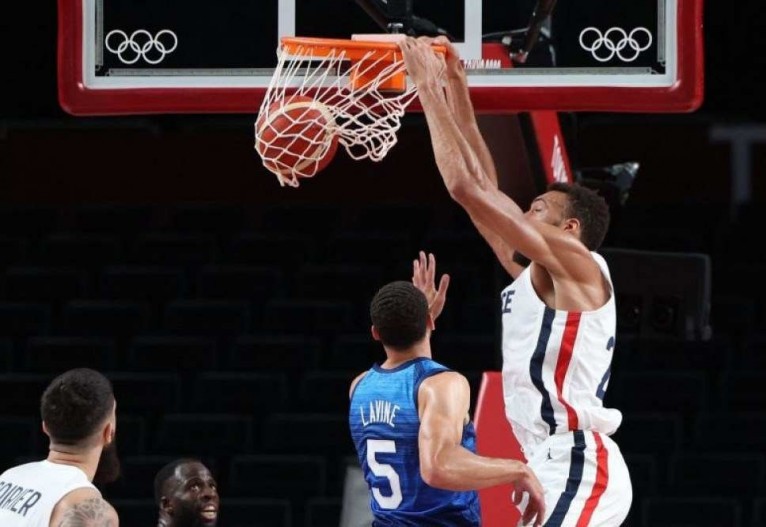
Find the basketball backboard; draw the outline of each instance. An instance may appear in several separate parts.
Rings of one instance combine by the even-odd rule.
[[[181,5],[174,0],[59,0],[59,94],[62,107],[73,115],[202,112],[256,112],[276,64],[276,50],[281,36],[348,38],[355,33],[382,32],[357,0],[259,0],[255,2],[211,2],[207,0],[188,0]],[[463,59],[491,67],[469,70],[469,81],[476,110],[486,113],[505,113],[528,110],[677,112],[694,110],[701,104],[703,83],[702,0],[648,0],[640,2],[616,2],[612,0],[571,0],[559,3],[526,63],[512,62],[508,55],[524,45],[524,32],[537,3],[533,0],[412,0],[414,13],[454,36]]]

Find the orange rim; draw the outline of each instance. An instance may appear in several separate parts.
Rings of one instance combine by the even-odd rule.
[[[326,57],[344,51],[346,57],[350,60],[374,59],[393,61],[401,60],[401,51],[396,42],[386,42],[340,39],[315,38],[307,37],[282,37],[281,42],[284,49],[291,55],[310,57]],[[446,55],[446,47],[441,45],[433,45],[433,50]]]

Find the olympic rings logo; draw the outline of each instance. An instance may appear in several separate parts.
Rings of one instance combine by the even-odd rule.
[[[587,27],[580,33],[579,40],[582,49],[591,53],[594,59],[600,62],[608,62],[616,56],[624,62],[633,62],[639,57],[641,53],[649,49],[653,42],[653,35],[646,27],[638,27],[627,33],[623,28],[613,27],[602,33],[597,27]]]
[[[158,64],[164,60],[166,56],[174,51],[178,45],[178,38],[173,31],[166,29],[160,31],[154,36],[147,30],[140,29],[135,31],[129,36],[123,30],[114,30],[108,33],[105,39],[105,46],[111,53],[116,54],[122,63],[129,65],[136,63],[140,58],[152,65]]]

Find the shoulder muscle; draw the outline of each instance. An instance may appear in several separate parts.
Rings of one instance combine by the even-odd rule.
[[[54,511],[50,526],[55,527],[118,527],[119,523],[117,514],[113,507],[96,492],[91,489],[82,489],[74,491],[63,498]]]

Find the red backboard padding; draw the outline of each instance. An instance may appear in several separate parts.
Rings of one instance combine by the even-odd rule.
[[[484,372],[474,420],[477,432],[477,449],[479,454],[490,457],[498,457],[525,460],[520,447],[505,416],[501,376],[500,372]],[[482,527],[507,527],[516,525],[520,516],[518,511],[512,502],[512,485],[505,485],[480,491]]]

